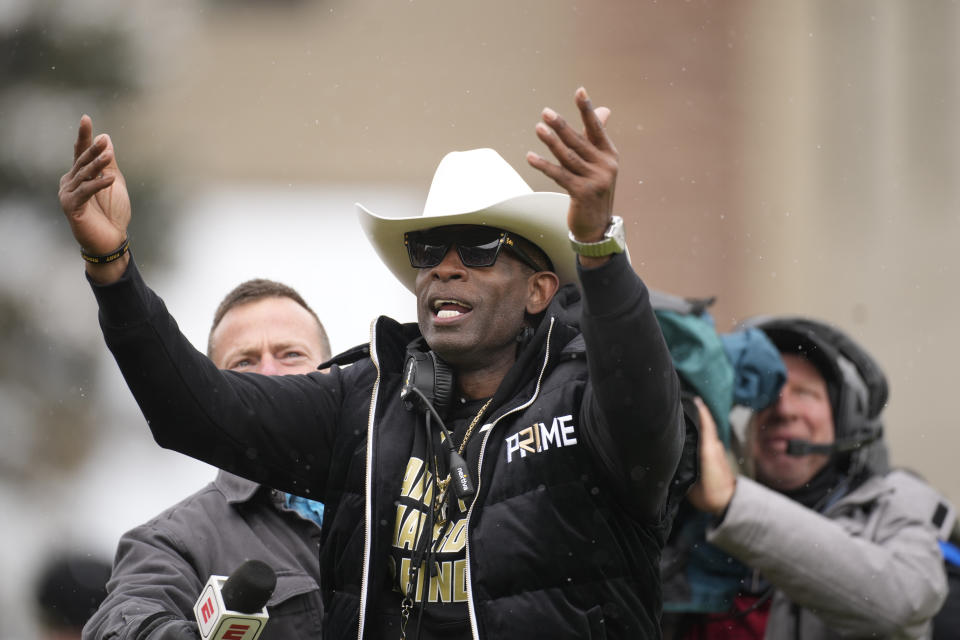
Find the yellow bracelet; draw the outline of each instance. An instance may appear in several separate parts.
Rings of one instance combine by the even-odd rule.
[[[90,263],[97,264],[106,264],[117,260],[129,251],[129,237],[123,241],[123,242],[117,249],[107,254],[101,255],[93,255],[88,253],[81,247],[81,255],[84,260]]]

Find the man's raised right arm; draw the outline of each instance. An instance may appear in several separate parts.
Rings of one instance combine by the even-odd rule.
[[[92,256],[110,256],[125,243],[131,214],[130,202],[124,177],[119,169],[112,141],[108,134],[101,134],[93,139],[92,119],[84,114],[80,121],[77,139],[74,146],[74,165],[60,180],[59,198],[72,232],[85,254]],[[129,263],[129,252],[116,259],[108,261],[87,261],[87,274],[95,283],[108,284],[119,279]]]
[[[106,340],[158,443],[242,476],[287,491],[320,499],[332,451],[333,433],[340,409],[342,375],[337,373],[300,376],[265,376],[220,371],[182,335],[160,298],[146,286],[128,252],[122,258],[103,263],[87,262],[87,274],[100,308],[100,323]],[[109,255],[125,240],[131,213],[130,202],[109,135],[92,136],[92,121],[86,116],[82,117],[74,153],[74,166],[60,181],[60,201],[72,231],[85,254],[96,256]]]

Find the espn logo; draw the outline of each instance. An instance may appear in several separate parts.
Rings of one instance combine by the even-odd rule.
[[[216,609],[216,604],[213,597],[209,596],[203,604],[200,611],[201,611],[202,623],[207,624],[214,616]]]
[[[253,636],[247,634],[251,631],[251,625],[234,623],[224,630],[221,635],[217,636],[218,640],[247,640]]]
[[[200,598],[195,606],[195,612],[197,619],[200,633],[203,638],[210,638],[217,620],[222,610],[222,606],[217,592],[216,585],[211,578],[205,587]]]

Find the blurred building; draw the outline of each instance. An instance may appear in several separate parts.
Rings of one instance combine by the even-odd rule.
[[[953,437],[951,373],[960,359],[960,303],[955,293],[960,261],[954,248],[960,234],[960,4],[946,0],[925,2],[657,1],[481,3],[411,2],[210,2],[158,61],[149,88],[133,101],[118,103],[103,124],[118,133],[126,160],[163,163],[199,188],[210,182],[272,184],[283,190],[317,184],[399,184],[424,195],[435,164],[447,150],[493,145],[537,188],[550,189],[546,180],[523,164],[524,151],[539,148],[531,127],[547,104],[573,118],[571,96],[578,84],[586,85],[597,103],[613,107],[609,128],[623,159],[616,206],[628,218],[631,247],[638,270],[653,286],[688,295],[717,294],[716,318],[722,330],[752,313],[800,312],[828,319],[849,330],[874,350],[893,381],[887,428],[896,461],[921,471],[959,501],[960,478],[950,472]]]

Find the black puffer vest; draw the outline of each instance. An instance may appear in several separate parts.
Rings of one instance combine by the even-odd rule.
[[[598,456],[599,439],[591,436],[590,395],[583,339],[573,319],[579,316],[579,294],[572,285],[560,291],[539,328],[498,390],[481,434],[483,439],[477,494],[469,515],[467,551],[470,622],[474,639],[522,639],[659,638],[659,560],[674,499],[659,522],[642,523],[630,515],[629,499]],[[416,416],[403,408],[399,395],[405,346],[418,335],[416,325],[401,325],[385,317],[375,322],[369,358],[334,372],[346,397],[327,489],[321,564],[326,607],[325,634],[326,638],[399,637],[400,597],[393,590],[387,563],[395,515],[395,503],[416,427]],[[635,441],[622,446],[645,446]]]

